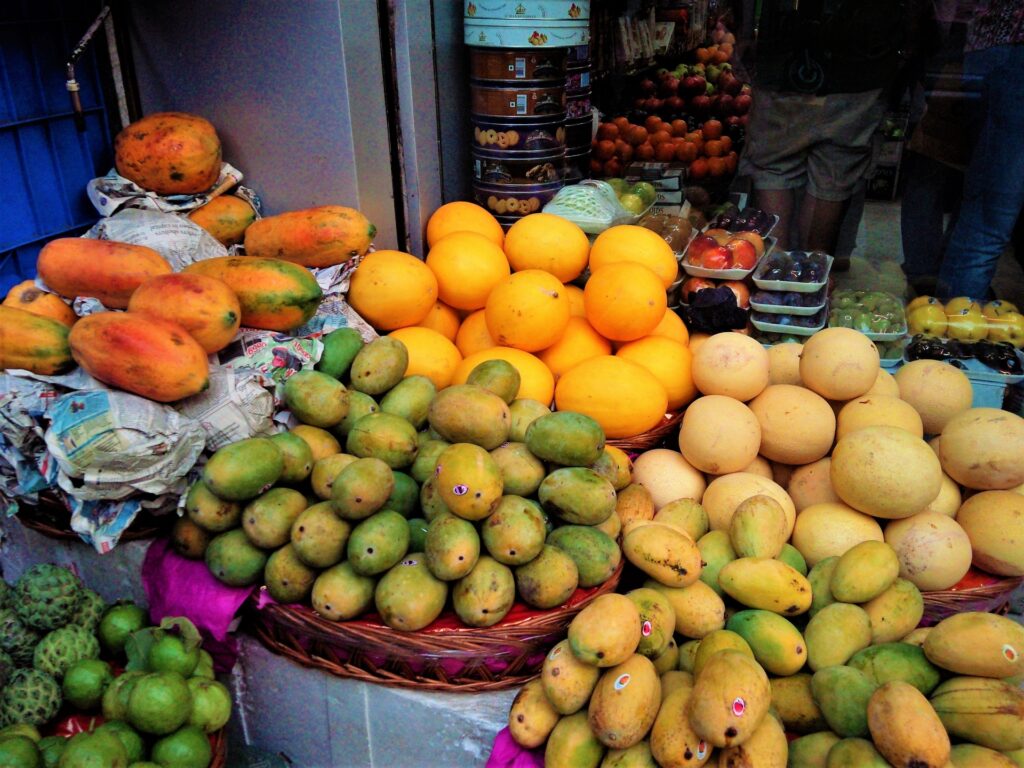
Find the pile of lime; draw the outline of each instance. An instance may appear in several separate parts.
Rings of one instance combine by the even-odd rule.
[[[639,215],[646,211],[656,200],[656,189],[651,183],[643,181],[637,182],[631,182],[621,178],[608,178],[607,182],[615,191],[620,205],[634,215]]]

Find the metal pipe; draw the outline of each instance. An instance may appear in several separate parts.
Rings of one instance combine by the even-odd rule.
[[[71,54],[66,64],[66,88],[70,95],[75,124],[78,131],[83,132],[87,130],[79,93],[80,87],[75,76],[75,64],[82,55],[98,29],[110,13],[110,6],[104,6],[97,18],[92,23]]]

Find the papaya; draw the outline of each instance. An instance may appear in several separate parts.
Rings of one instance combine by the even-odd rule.
[[[698,735],[690,725],[689,714],[692,701],[692,687],[684,687],[674,691],[666,696],[657,714],[649,737],[652,755],[659,765],[674,768],[696,768],[703,765],[710,759],[713,748],[705,739]]]
[[[524,601],[533,608],[544,610],[562,605],[570,598],[577,588],[579,581],[579,575],[576,563],[568,554],[554,546],[545,545],[540,554],[529,562],[516,568],[515,575],[517,591]]]
[[[579,712],[575,714],[561,718],[552,731],[545,746],[544,759],[544,766],[570,766],[574,768],[598,768],[605,753],[605,748],[590,729],[587,713]]]
[[[661,690],[659,678],[650,659],[638,654],[634,654],[623,662],[603,672],[594,689],[588,708],[588,722],[592,731],[601,743],[610,748],[621,749],[629,748],[643,739],[655,721],[661,702]]]
[[[870,619],[865,611],[859,606],[845,603],[835,603],[826,607],[809,620],[804,633],[807,646],[807,658],[809,667],[814,671],[831,666],[845,664],[854,654],[870,645],[872,636],[871,632]]]
[[[115,166],[118,173],[144,189],[163,195],[195,194],[207,191],[215,184],[220,175],[222,155],[221,143],[213,125],[203,117],[181,112],[158,112],[146,116],[128,125],[117,134],[114,144]]]
[[[899,680],[912,684],[926,695],[930,695],[941,680],[941,672],[930,663],[921,648],[906,643],[895,642],[869,646],[855,654],[846,662],[851,667],[862,670],[877,686],[893,680]]]
[[[349,406],[348,391],[339,381],[321,372],[310,370],[304,370],[295,373],[286,380],[283,390],[284,402],[293,415],[303,423],[322,428],[328,428],[337,425],[347,414]]]
[[[320,573],[313,585],[311,599],[314,609],[325,618],[332,621],[343,621],[355,618],[366,612],[374,603],[376,582],[374,578],[358,574],[349,562],[342,562]]]
[[[800,734],[809,734],[825,730],[828,726],[820,709],[814,699],[812,689],[812,675],[801,673],[792,676],[772,678],[770,682],[772,693],[772,705],[788,731]]]
[[[749,645],[756,660],[771,674],[783,676],[793,675],[805,666],[807,658],[807,644],[802,634],[788,619],[771,611],[754,609],[740,611],[732,615],[726,623],[726,628],[740,635]]]
[[[517,693],[510,708],[508,720],[509,732],[515,742],[526,749],[534,749],[543,745],[560,719],[559,713],[547,699],[540,680],[534,679],[525,684]]]
[[[770,610],[789,616],[805,613],[810,606],[812,597],[809,581],[793,568],[775,559],[746,557],[735,560],[725,565],[719,573],[719,582],[724,591],[739,602],[749,607]]]
[[[937,624],[927,636],[923,646],[925,654],[933,664],[956,674],[982,677],[1005,678],[1020,674],[1024,668],[1024,626],[1006,617],[980,612],[965,612],[948,617]]]
[[[1024,690],[1005,681],[978,677],[956,677],[942,683],[931,693],[931,703],[949,735],[993,749],[1006,752],[1024,749]]]
[[[526,434],[526,443],[532,453],[541,459],[564,466],[573,467],[588,467],[600,459],[604,446],[605,436],[599,424],[592,418],[583,414],[565,411],[544,414],[531,423]]]
[[[310,268],[320,268],[341,264],[366,253],[376,233],[376,227],[358,210],[338,205],[326,205],[265,217],[254,222],[245,230],[245,250],[249,256],[279,258],[294,262]]]
[[[910,684],[898,681],[892,681],[878,688],[870,699],[867,710],[868,723],[872,740],[878,750],[892,765],[904,768],[943,768],[950,757],[950,739],[938,715],[921,692]]]
[[[546,656],[542,666],[540,681],[544,692],[554,709],[561,715],[570,715],[582,709],[588,702],[600,676],[600,671],[598,667],[580,660],[572,653],[568,639],[563,639],[553,647]]]
[[[178,273],[153,277],[140,285],[130,297],[127,308],[130,313],[172,321],[179,324],[197,341],[208,355],[225,348],[237,334],[241,321],[241,308],[237,297],[224,281],[203,275]]]
[[[719,754],[718,768],[786,768],[788,759],[788,740],[781,724],[775,717],[768,714],[744,743],[726,748]]]
[[[313,316],[323,297],[322,291],[313,274],[299,265],[279,259],[225,256],[203,260],[186,266],[182,272],[189,274],[199,274],[219,279],[228,285],[238,298],[241,309],[241,322],[243,326],[281,332],[288,331],[304,324]]]
[[[36,287],[34,280],[26,280],[12,287],[3,301],[3,305],[26,311],[38,316],[47,317],[60,323],[70,328],[76,322],[78,318],[74,311],[65,301],[55,294],[44,291]]]
[[[730,747],[741,744],[749,739],[767,715],[771,700],[771,689],[766,673],[754,660],[740,651],[724,650],[711,657],[695,680],[689,715],[689,724],[699,736],[718,747]]]
[[[444,608],[448,590],[446,583],[435,578],[425,565],[423,553],[411,553],[386,573],[375,586],[374,599],[377,610],[385,624],[398,631],[415,631],[423,628],[435,620]]]
[[[622,552],[631,563],[652,578],[668,587],[679,588],[687,587],[699,579],[701,568],[700,552],[695,542],[687,535],[666,525],[654,522],[628,531],[623,539]]]
[[[248,201],[236,195],[224,194],[212,199],[204,205],[191,211],[188,216],[190,220],[207,231],[213,237],[226,247],[242,243],[247,228],[256,220],[256,211]]]
[[[616,494],[611,482],[590,469],[583,467],[562,467],[548,474],[541,483],[538,490],[538,497],[545,511],[559,518],[566,523],[578,525],[596,525],[605,521],[615,512]]]
[[[512,607],[515,597],[515,586],[513,573],[507,566],[488,556],[481,556],[477,560],[472,570],[465,576],[458,580],[452,591],[453,607],[462,622],[468,626],[477,627],[489,627],[504,619]]]
[[[280,448],[269,438],[249,438],[220,448],[211,457],[203,468],[202,479],[207,488],[219,498],[230,501],[244,501],[254,498],[277,482],[283,470],[284,462]]]
[[[491,451],[491,455],[500,468],[503,480],[504,493],[525,497],[532,496],[538,489],[546,474],[544,464],[529,451],[525,443],[506,443]]]
[[[641,638],[641,625],[640,614],[635,604],[627,596],[612,593],[600,595],[582,609],[573,619],[568,628],[568,636],[570,647],[575,656],[582,661],[603,668],[616,666],[633,656]]]
[[[36,270],[48,288],[66,298],[73,299],[80,296],[97,298],[108,309],[126,309],[133,292],[150,278],[172,272],[171,265],[156,251],[148,247],[121,242],[88,238],[58,238],[47,243],[39,253]]]
[[[69,328],[61,322],[6,305],[0,305],[0,369],[24,369],[38,374],[49,375],[61,373],[75,366],[68,340]]]
[[[68,340],[73,358],[90,375],[107,384],[159,402],[173,402],[203,392],[209,385],[209,367],[206,353],[181,325],[166,320],[124,313],[106,312],[85,316],[69,331]]]

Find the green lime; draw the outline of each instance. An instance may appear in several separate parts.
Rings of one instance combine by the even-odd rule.
[[[59,736],[49,736],[40,740],[37,746],[41,752],[45,768],[57,768],[61,756],[66,749],[68,742],[67,738]]]
[[[655,200],[657,195],[655,187],[650,182],[638,182],[633,185],[629,191],[633,194],[638,196],[645,202],[645,207],[651,205]]]
[[[154,744],[151,753],[152,760],[165,768],[207,768],[212,759],[212,751],[209,739],[202,730],[194,726],[189,725],[184,727],[172,734],[161,739]]]
[[[59,761],[60,768],[128,768],[128,758],[124,747],[121,742],[113,733],[94,733],[80,734],[69,741]]]
[[[158,633],[158,637],[150,647],[147,658],[147,667],[154,672],[175,672],[187,678],[192,675],[199,661],[199,647],[187,649],[184,642],[179,636],[168,633]]]
[[[18,735],[0,740],[0,766],[7,768],[43,768],[42,757],[36,743],[31,739],[25,736]]]
[[[104,614],[97,629],[97,635],[105,651],[109,654],[118,656],[123,654],[126,641],[131,634],[148,626],[148,616],[143,609],[132,603],[119,603],[110,607]]]
[[[215,679],[214,665],[212,657],[206,650],[199,649],[199,661],[191,676],[198,677],[212,680]]]
[[[24,736],[37,743],[41,740],[41,735],[38,729],[33,725],[25,723],[16,723],[0,729],[0,740],[16,736]]]
[[[129,699],[134,686],[144,677],[145,673],[136,671],[122,673],[107,688],[104,692],[101,704],[104,720],[125,720],[127,716]]]
[[[647,205],[642,198],[638,195],[630,193],[626,193],[619,197],[619,203],[628,211],[633,214],[638,215],[646,209]]]
[[[232,703],[231,696],[226,687],[218,682],[199,678],[193,678],[188,681],[188,685],[192,698],[192,708],[188,723],[198,727],[208,734],[221,729],[229,720],[232,709]]]
[[[62,684],[63,698],[75,708],[81,710],[94,710],[101,702],[105,689],[113,681],[114,676],[110,667],[106,662],[96,659],[83,659],[72,664],[65,673]]]
[[[621,178],[610,178],[605,180],[613,189],[618,197],[629,191],[630,186],[628,182]]]
[[[109,733],[117,737],[124,747],[130,762],[137,762],[143,759],[145,755],[145,744],[141,736],[127,723],[123,721],[109,721],[95,729],[95,733]]]
[[[147,674],[136,683],[129,698],[128,709],[128,721],[138,730],[149,734],[164,735],[174,732],[186,722],[191,712],[191,696],[186,680],[179,674],[172,671]]]

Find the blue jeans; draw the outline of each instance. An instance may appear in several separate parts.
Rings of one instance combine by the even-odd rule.
[[[1024,69],[1024,45],[1004,45],[965,54],[964,68],[966,76],[975,78],[981,89],[983,113],[979,136],[966,172],[964,194],[957,223],[952,233],[938,278],[938,295],[943,298],[961,295],[979,299],[986,297],[1000,257],[1009,244],[1016,220],[1024,204],[1024,102],[1019,89],[1021,73]]]

